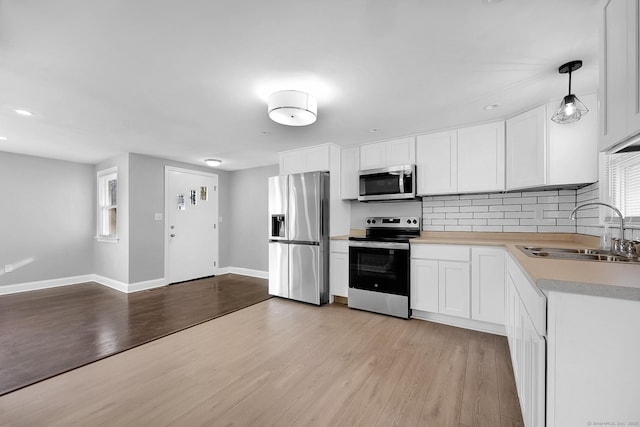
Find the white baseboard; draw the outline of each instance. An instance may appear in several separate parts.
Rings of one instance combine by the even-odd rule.
[[[94,274],[86,274],[88,275],[83,275],[61,278],[15,284],[10,285],[0,286],[0,295],[10,294],[28,291],[45,289],[94,281]]]
[[[102,285],[124,293],[131,293],[165,286],[167,282],[165,278],[156,279],[128,284],[114,279],[95,274],[84,275],[53,279],[0,286],[0,295],[10,294],[35,290],[39,290],[88,282],[95,282]],[[226,274],[230,273],[260,278],[268,279],[268,272],[264,271],[234,267],[223,267],[218,270],[217,274]]]
[[[236,267],[223,267],[218,270],[218,274],[228,274],[228,273],[241,275],[259,278],[268,279],[268,271],[264,271],[244,268]]]
[[[133,283],[128,285],[127,293],[142,291],[160,287],[167,285],[167,282],[165,278],[159,278],[161,279],[156,279],[140,282]]]
[[[412,310],[412,318],[420,319],[453,326],[499,335],[506,336],[504,325],[500,325],[476,320],[460,318],[453,316],[427,312],[416,310]]]

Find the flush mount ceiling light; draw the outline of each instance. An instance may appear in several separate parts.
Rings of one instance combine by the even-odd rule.
[[[289,126],[304,126],[309,125],[315,122],[317,118],[317,102],[315,98],[308,93],[292,90],[283,90],[271,94],[268,99],[268,113],[270,118],[277,123]]]
[[[4,136],[0,136],[0,141],[4,141],[8,140],[8,138]]]
[[[581,117],[589,111],[587,107],[573,94],[571,92],[571,73],[581,68],[582,64],[582,60],[577,60],[566,63],[559,67],[559,73],[564,74],[569,74],[569,88],[568,95],[564,97],[557,111],[551,118],[554,122],[561,124],[565,124],[578,121]]]
[[[215,167],[219,166],[222,164],[222,160],[216,159],[205,159],[204,161],[208,166]]]

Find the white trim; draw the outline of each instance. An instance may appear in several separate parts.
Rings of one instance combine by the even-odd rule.
[[[86,275],[82,275],[62,278],[28,282],[23,283],[0,286],[0,295],[4,295],[29,291],[65,286],[94,281],[94,274],[88,274]]]
[[[222,275],[223,274],[235,274],[253,277],[265,279],[268,279],[269,275],[268,271],[264,271],[244,268],[238,267],[225,267],[218,269],[218,274]]]
[[[434,313],[426,312],[418,310],[412,310],[412,318],[429,321],[462,328],[506,336],[506,331],[504,325],[495,324],[481,321]]]
[[[166,278],[162,278],[127,284],[123,282],[96,274],[89,274],[62,278],[7,285],[0,285],[0,295],[6,295],[10,294],[72,285],[90,282],[96,283],[124,293],[132,293],[162,287],[168,284]],[[216,275],[230,274],[235,274],[259,278],[268,279],[268,272],[264,271],[235,267],[225,267],[217,270]]]
[[[117,280],[94,274],[92,279],[97,283],[102,285],[127,294],[128,286],[126,283]]]

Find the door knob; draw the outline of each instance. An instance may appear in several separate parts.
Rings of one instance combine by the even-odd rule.
[[[170,237],[175,237],[175,234],[171,233],[173,234],[170,234]]]

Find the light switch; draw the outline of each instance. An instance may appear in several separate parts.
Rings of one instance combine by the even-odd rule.
[[[159,221],[161,221],[163,218],[163,214],[161,213],[155,213],[154,216],[154,220]]]
[[[223,222],[223,218],[221,217],[219,217],[219,221],[217,222],[222,223]]]

